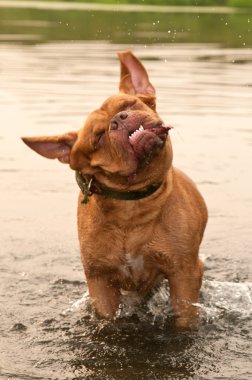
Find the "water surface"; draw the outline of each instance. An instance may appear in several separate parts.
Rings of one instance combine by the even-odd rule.
[[[174,42],[157,36],[136,36],[140,27],[146,34],[149,28],[142,24],[126,37],[124,28],[119,34],[119,15],[112,13],[116,24],[105,22],[108,13],[42,11],[1,8],[0,19],[0,65],[1,75],[0,98],[0,161],[1,183],[0,191],[1,213],[0,223],[1,237],[0,270],[1,276],[0,379],[128,379],[234,379],[247,380],[251,378],[251,321],[252,181],[251,177],[252,121],[252,92],[251,34],[244,34],[243,42],[234,39],[226,42],[223,33],[204,36],[190,32],[185,40],[177,33]],[[101,104],[105,97],[117,92],[119,70],[116,51],[130,48],[144,61],[157,92],[159,113],[164,120],[175,127],[171,134],[174,150],[174,164],[184,170],[196,181],[208,204],[210,218],[201,252],[205,260],[205,278],[199,306],[202,311],[202,322],[198,332],[180,333],[174,329],[170,312],[168,287],[166,283],[143,304],[133,303],[133,297],[126,298],[115,323],[98,320],[90,308],[80,261],[76,229],[76,204],[78,192],[73,173],[65,166],[42,158],[28,150],[19,140],[20,135],[40,135],[61,133],[81,127],[87,114]],[[182,25],[193,16],[188,14],[158,14],[155,20],[163,20],[174,35],[174,28],[171,24]],[[130,19],[137,24],[139,16],[150,26],[151,15],[134,13]],[[241,31],[238,21],[228,34],[238,35]],[[120,26],[129,21],[128,14],[120,15]],[[115,34],[110,39],[104,32],[105,24]],[[103,32],[91,35],[88,26]],[[204,22],[220,16],[207,14]],[[64,24],[71,16],[71,28]],[[191,19],[191,31],[196,27]],[[238,17],[250,18],[244,13]]]

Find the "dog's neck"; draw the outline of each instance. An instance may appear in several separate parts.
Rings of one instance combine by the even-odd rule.
[[[80,172],[76,170],[76,180],[78,185],[84,196],[82,202],[83,204],[87,204],[89,200],[89,197],[95,194],[109,198],[121,200],[139,200],[147,197],[155,193],[161,186],[162,182],[151,184],[147,187],[145,189],[132,191],[119,191],[115,189],[106,186],[97,181],[97,179],[93,176],[88,175],[84,175]]]

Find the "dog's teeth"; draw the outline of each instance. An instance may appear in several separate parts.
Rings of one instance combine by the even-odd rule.
[[[141,126],[130,135],[129,136],[130,139],[136,135],[140,132],[144,131],[144,129],[142,125],[139,125]]]

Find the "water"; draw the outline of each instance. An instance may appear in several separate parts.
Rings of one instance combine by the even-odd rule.
[[[134,33],[127,37],[124,29],[108,38],[106,34],[94,35],[80,24],[92,17],[92,29],[103,31],[108,12],[91,13],[0,8],[0,65],[1,75],[0,98],[0,161],[1,183],[0,192],[1,214],[0,222],[1,238],[0,270],[1,276],[0,379],[118,379],[234,379],[247,380],[251,378],[251,304],[252,199],[251,172],[252,120],[251,33],[243,33],[244,41],[228,37],[240,35],[247,14],[203,14],[206,31],[217,16],[216,29],[211,36],[201,32],[197,35],[194,22],[197,14],[155,14],[155,20],[167,20],[166,28],[174,33],[174,25],[191,24],[191,33],[176,38],[174,42],[157,34],[147,37],[139,34],[140,30],[149,31],[154,14],[132,13],[135,25],[141,17],[147,24],[133,27]],[[78,191],[73,175],[67,167],[35,155],[21,143],[19,137],[25,135],[55,134],[79,128],[90,111],[99,106],[106,97],[117,91],[119,69],[115,51],[131,48],[144,62],[158,93],[158,110],[164,120],[175,127],[171,133],[176,165],[187,172],[197,183],[208,204],[210,218],[201,252],[205,260],[205,277],[199,305],[202,314],[199,332],[181,333],[174,329],[170,312],[168,288],[166,282],[142,304],[134,295],[127,295],[114,323],[97,319],[90,307],[80,261],[76,229],[76,203]],[[235,22],[225,35],[220,18]],[[129,14],[120,14],[120,23],[129,22]],[[62,24],[68,18],[70,28]],[[118,20],[118,14],[113,14],[114,20]]]

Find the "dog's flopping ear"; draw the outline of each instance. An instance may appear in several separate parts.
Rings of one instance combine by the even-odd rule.
[[[121,75],[119,87],[120,91],[128,94],[135,95],[143,95],[155,97],[155,90],[151,83],[150,83],[148,75],[146,70],[141,62],[135,57],[131,51],[123,51],[118,53],[121,65]]]
[[[77,132],[70,132],[62,135],[41,137],[23,137],[22,139],[24,143],[36,152],[41,155],[47,158],[52,159],[56,158],[62,163],[70,163],[70,156],[71,150],[77,138]]]

